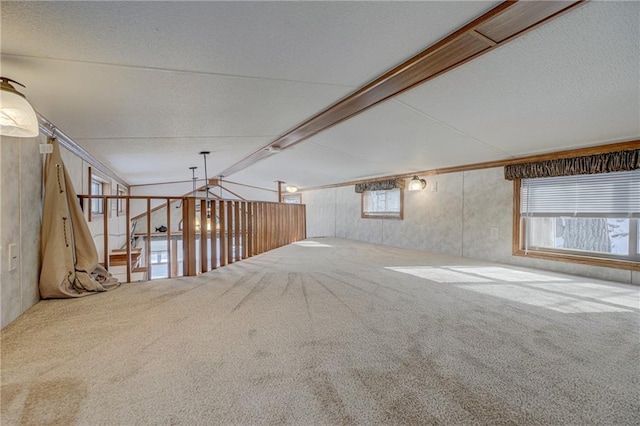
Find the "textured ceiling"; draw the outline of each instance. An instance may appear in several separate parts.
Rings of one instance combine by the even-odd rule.
[[[190,165],[201,166],[200,150],[210,150],[209,175],[215,175],[320,110],[490,9],[495,2],[155,2],[2,2],[2,74],[27,84],[25,92],[36,109],[117,173],[133,184],[190,179]],[[459,165],[640,137],[640,2],[592,2],[448,73],[229,177],[236,182],[271,187],[276,179],[304,186],[315,186],[375,176]]]

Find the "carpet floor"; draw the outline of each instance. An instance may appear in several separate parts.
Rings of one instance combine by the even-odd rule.
[[[1,425],[18,425],[254,424],[587,425],[640,425],[640,289],[634,286],[344,240],[326,238],[293,244],[200,276],[125,285],[114,291],[74,300],[43,300],[1,332]]]

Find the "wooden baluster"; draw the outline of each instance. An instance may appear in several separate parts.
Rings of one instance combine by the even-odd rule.
[[[152,280],[151,257],[151,199],[147,197],[147,203],[146,220],[147,218],[146,237],[145,248],[146,254],[147,280]]]
[[[130,203],[127,199],[126,208],[126,259],[127,257],[126,266],[126,273],[127,283],[131,282],[131,238],[131,220]]]
[[[233,201],[227,201],[227,207],[228,229],[227,249],[228,261],[229,265],[234,262],[233,255],[233,238],[234,233],[233,208]]]
[[[105,269],[109,270],[110,266],[109,245],[109,222],[105,216],[103,222],[103,234],[104,238],[103,239],[104,261],[104,265]]]
[[[225,209],[226,205],[226,202],[221,200],[219,205],[220,235],[220,267],[227,265],[226,234],[227,230],[226,223],[226,213]]]
[[[207,230],[207,226],[208,222],[207,217],[207,200],[200,200],[200,260],[201,272],[204,273],[208,271],[208,263]]]
[[[253,202],[246,203],[247,209],[247,252],[247,257],[252,257],[254,254],[254,204]]]
[[[171,226],[171,202],[169,198],[166,199],[167,211],[167,218],[166,216],[167,222],[167,274],[170,279],[172,276],[172,262],[171,231],[172,233]]]
[[[195,198],[190,197],[184,198],[183,205],[183,263],[184,267],[183,276],[193,276],[197,275],[196,260],[195,237],[196,235],[195,210]]]
[[[240,241],[241,231],[240,212],[242,203],[239,201],[234,202],[234,218],[235,216],[234,223],[235,238],[234,257],[235,261],[241,260],[241,252],[240,247],[241,243]]]
[[[211,217],[210,221],[211,225],[211,237],[209,241],[210,243],[210,256],[211,270],[216,269],[217,267],[217,241],[218,237],[217,224],[217,201],[210,201],[211,205]]]

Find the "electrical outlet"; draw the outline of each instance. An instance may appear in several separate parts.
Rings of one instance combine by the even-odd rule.
[[[18,261],[18,255],[19,257],[17,244],[13,243],[15,244],[9,244],[8,249],[8,266],[7,270],[10,271],[17,269]]]

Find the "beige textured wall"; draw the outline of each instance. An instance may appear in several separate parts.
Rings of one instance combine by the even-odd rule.
[[[41,201],[42,157],[39,153],[39,144],[45,137],[24,139],[1,137],[0,142],[0,293],[1,327],[4,327],[39,301],[38,281],[40,265],[39,260],[40,231],[41,223]],[[9,244],[17,244],[19,256],[16,269],[9,270]]]
[[[40,243],[43,156],[39,153],[39,143],[46,143],[46,137],[42,135],[38,138],[26,139],[2,137],[0,141],[0,303],[1,328],[3,328],[39,301]],[[87,193],[88,179],[88,163],[61,147],[61,153],[77,194]],[[114,212],[109,220],[109,237],[111,247],[119,247],[124,242],[126,229],[124,216],[117,217]],[[103,219],[99,218],[89,223],[101,260],[103,255]],[[18,268],[9,271],[9,244],[17,244],[19,255]],[[111,187],[115,188],[115,181]]]
[[[308,237],[333,236],[404,248],[492,261],[627,283],[640,284],[640,273],[617,269],[511,256],[513,183],[504,179],[502,168],[487,169],[425,177],[429,186],[423,191],[405,193],[404,220],[360,219],[360,194],[356,194],[352,186],[304,192],[304,201],[307,206],[307,233]],[[431,191],[437,182],[437,192]]]

